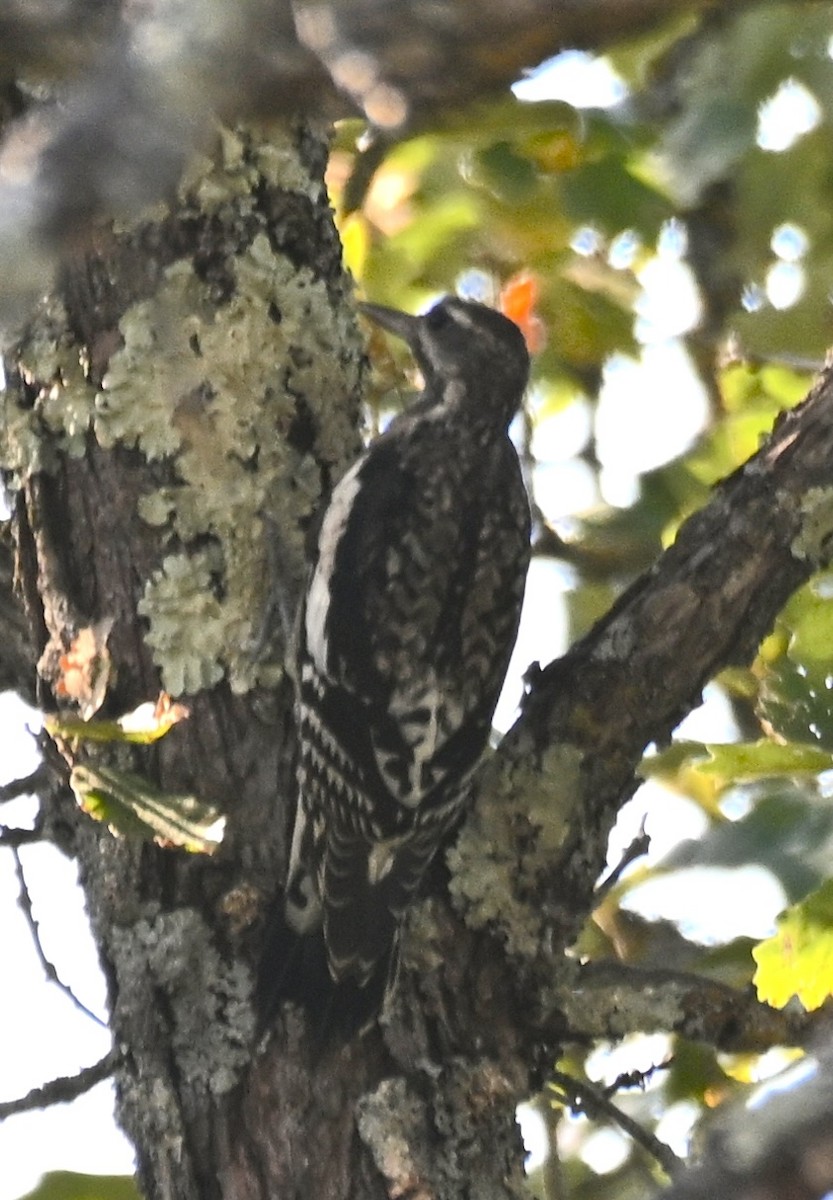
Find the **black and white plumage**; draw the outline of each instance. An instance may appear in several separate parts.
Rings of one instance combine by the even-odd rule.
[[[530,366],[521,330],[493,309],[448,297],[421,317],[367,304],[364,313],[409,344],[426,382],[420,399],[373,442],[336,486],[321,526],[315,562],[301,619],[298,667],[299,797],[287,885],[286,914],[290,928],[301,934],[323,927],[329,975],[337,982],[351,980],[362,987],[386,969],[403,915],[430,860],[461,816],[471,775],[484,749],[516,635],[529,557],[529,510],[518,459],[506,430],[521,402]]]

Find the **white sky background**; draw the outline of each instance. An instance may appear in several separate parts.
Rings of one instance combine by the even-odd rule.
[[[595,427],[605,501],[626,504],[632,499],[639,473],[686,450],[707,418],[705,400],[677,337],[696,320],[696,301],[676,231],[670,227],[656,257],[643,271],[639,329],[644,346],[641,361],[619,358],[609,363]],[[0,850],[0,957],[5,973],[0,990],[0,1099],[14,1098],[59,1075],[70,1075],[98,1060],[109,1048],[109,1034],[76,1010],[58,988],[46,984],[18,905],[12,855]],[[104,1083],[78,1101],[0,1122],[0,1200],[11,1200],[32,1189],[43,1171],[59,1169],[106,1173],[130,1173],[133,1151],[114,1123],[111,1085]],[[46,951],[62,978],[88,1007],[104,1016],[104,988],[72,866],[48,845],[20,851]],[[567,625],[563,598],[570,585],[570,572],[563,564],[539,560],[532,565],[520,636],[495,724],[503,730],[511,724],[521,688],[520,673],[534,660],[546,662],[564,651]],[[576,405],[541,424],[534,435],[541,466],[535,482],[538,501],[556,524],[594,503],[592,476],[573,457],[591,433],[589,414]],[[770,877],[744,879],[714,870],[698,888],[698,925],[686,930],[703,936],[766,935],[785,900]],[[682,839],[701,833],[704,819],[697,807],[653,784],[644,786],[627,807],[610,852],[614,862],[646,816],[654,860]],[[622,99],[623,87],[603,61],[572,52],[515,89],[523,99],[564,98],[579,104],[605,106]],[[0,695],[0,782],[26,775],[35,765],[37,755],[24,723],[38,720],[11,695]],[[818,121],[806,94],[787,84],[762,115],[761,144],[777,150]],[[685,723],[684,735],[718,742],[732,737],[731,723],[718,689],[707,689],[707,703]],[[691,881],[680,890],[651,884],[640,907],[647,915],[689,918]],[[25,799],[0,807],[0,821],[11,826],[31,823],[35,804]],[[794,239],[784,238],[783,264],[801,271]],[[801,284],[792,268],[780,282],[791,296]],[[779,278],[765,281],[775,304]],[[675,378],[673,406],[668,403],[668,377]],[[730,911],[736,924],[727,932],[726,917]]]
[[[55,1077],[74,1074],[99,1060],[110,1049],[110,1034],[76,1009],[57,987],[46,984],[29,931],[17,904],[18,890],[11,853],[0,850],[0,958],[4,972],[0,992],[0,1100],[17,1097]],[[10,1200],[32,1189],[43,1171],[55,1169],[127,1174],[132,1171],[133,1149],[114,1125],[112,1086],[105,1082],[75,1102],[17,1116],[0,1123],[0,1199]],[[91,1010],[105,1017],[105,989],[84,911],[74,866],[51,846],[44,844],[20,849],[45,952],[56,967],[59,976]],[[37,730],[40,717],[11,693],[0,694],[0,729],[2,733],[2,782],[27,776],[38,763],[38,752],[26,725]],[[25,798],[0,806],[0,820],[9,827],[31,826],[36,806],[31,798]]]

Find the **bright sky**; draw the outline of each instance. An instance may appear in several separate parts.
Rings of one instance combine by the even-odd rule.
[[[640,360],[612,359],[608,365],[595,427],[605,501],[627,505],[632,498],[639,473],[682,452],[698,434],[706,417],[706,401],[677,338],[697,319],[697,301],[677,231],[670,227],[655,257],[642,271],[638,331],[644,346]],[[17,888],[11,855],[0,852],[0,958],[13,985],[0,988],[0,1099],[14,1098],[52,1078],[96,1062],[109,1048],[108,1034],[83,1015],[53,986],[46,985],[21,913],[16,906]],[[103,1084],[76,1102],[0,1122],[0,1200],[13,1200],[33,1187],[42,1172],[52,1169],[130,1173],[133,1151],[113,1123],[111,1085]],[[47,952],[63,979],[92,1010],[104,1014],[104,989],[72,867],[48,846],[24,848],[21,854]],[[728,934],[766,935],[784,901],[777,884],[762,872],[747,874],[739,888],[737,875],[712,871],[707,881],[699,880],[697,925],[691,925],[691,879],[674,889],[667,881],[645,886],[631,904],[647,915],[679,917],[691,935],[727,937],[726,916],[731,911],[735,924]],[[535,450],[541,464],[535,479],[536,497],[549,518],[558,524],[597,502],[591,472],[574,458],[591,433],[589,409],[577,403],[537,426]],[[565,650],[567,624],[564,597],[570,585],[570,571],[562,564],[538,560],[532,565],[519,640],[495,723],[502,730],[511,725],[521,690],[521,673],[533,659],[546,662]],[[696,807],[653,784],[644,786],[625,809],[611,846],[612,863],[645,819],[652,838],[651,858],[658,859],[681,839],[701,833],[704,818]],[[608,106],[622,99],[625,87],[604,60],[569,52],[515,88],[521,98],[555,97],[586,105]],[[819,120],[812,96],[788,80],[762,111],[759,141],[769,149],[781,148]],[[27,774],[37,757],[24,725],[37,722],[14,697],[0,695],[0,727],[4,732],[3,781]],[[766,284],[771,302],[792,297],[801,285],[801,231],[786,226],[773,248],[779,270]],[[688,719],[683,735],[717,741],[731,737],[731,722],[718,689],[707,689],[705,705]],[[29,800],[2,806],[0,821],[12,826],[29,822],[35,809]],[[675,378],[674,406],[667,405],[668,376]],[[633,253],[635,247],[623,238],[617,253]],[[593,253],[592,231],[587,231],[587,253]],[[702,900],[708,895],[716,903],[708,911]]]
[[[18,888],[11,854],[0,851],[0,960],[4,965],[4,985],[0,990],[0,1099],[13,1099],[55,1077],[74,1074],[99,1060],[110,1049],[110,1034],[77,1010],[58,988],[46,983],[22,914],[17,906]],[[31,1190],[44,1170],[59,1169],[105,1173],[130,1173],[133,1168],[133,1150],[114,1124],[112,1086],[106,1082],[75,1102],[19,1116],[0,1123],[0,1200],[9,1200]],[[23,847],[20,853],[45,951],[63,980],[87,1007],[106,1016],[104,983],[83,908],[83,900],[74,866],[49,845]],[[39,759],[30,730],[39,726],[39,715],[25,708],[15,695],[0,693],[0,728],[3,732],[3,782],[28,775]],[[36,804],[28,797],[0,807],[0,820],[11,827],[31,825]]]

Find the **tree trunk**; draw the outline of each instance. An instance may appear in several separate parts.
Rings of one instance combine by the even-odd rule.
[[[22,338],[6,396],[4,460],[16,490],[14,521],[19,580],[37,649],[40,699],[45,708],[117,716],[166,691],[187,704],[190,716],[151,748],[59,742],[61,772],[78,762],[133,771],[169,793],[192,793],[227,814],[224,844],[212,857],[118,835],[81,813],[65,787],[50,823],[77,858],[110,994],[120,1120],[137,1147],[141,1187],[152,1198],[460,1196],[503,1197],[518,1194],[522,1173],[513,1106],[529,1087],[527,1072],[495,1011],[489,964],[455,950],[442,973],[428,964],[421,981],[435,998],[425,1007],[406,985],[387,1047],[377,1029],[341,1049],[310,1042],[301,1010],[283,1009],[270,1038],[258,1037],[251,995],[269,912],[283,883],[287,829],[294,803],[292,685],[284,665],[287,631],[272,619],[264,649],[259,631],[272,603],[291,620],[304,572],[304,538],[319,502],[357,451],[363,357],[323,183],[326,141],[310,128],[223,130],[211,155],[194,164],[173,205],[119,232],[99,234],[93,249],[73,262]],[[457,934],[441,912],[432,938],[437,963]]]
[[[65,729],[50,757],[64,781],[75,764],[130,771],[170,793],[193,794],[226,814],[225,840],[212,857],[117,834],[78,810],[68,787],[48,803],[47,832],[77,856],[110,993],[120,1119],[137,1146],[141,1186],[150,1198],[383,1197],[502,1200],[522,1194],[522,1156],[513,1113],[565,1039],[661,1027],[743,1050],[801,1038],[791,1019],[732,992],[657,977],[603,1000],[605,982],[564,956],[593,903],[609,829],[648,741],[665,736],[721,666],[748,659],[790,591],[830,558],[833,509],[826,499],[833,459],[833,388],[829,372],[750,463],[718,488],[711,503],[683,527],[674,546],[582,643],[532,682],[521,721],[496,758],[447,870],[441,862],[408,923],[398,988],[381,1024],[343,1047],[312,1037],[302,1009],[285,1005],[264,1037],[256,1027],[253,990],[271,912],[281,893],[293,796],[292,683],[284,665],[289,629],[304,575],[306,537],[323,497],[357,451],[364,360],[324,188],[325,138],[301,126],[220,130],[212,154],[194,161],[171,206],[116,232],[101,232],[41,307],[16,348],[4,401],[0,457],[13,492],[17,577],[31,633],[41,702],[47,710],[116,717],[165,691],[188,706],[189,716],[153,746],[71,741]],[[16,635],[2,654],[7,678],[29,661]]]

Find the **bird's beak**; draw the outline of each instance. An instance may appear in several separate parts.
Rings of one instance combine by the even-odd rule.
[[[393,308],[365,302],[361,302],[357,305],[362,314],[389,332],[404,340],[409,346],[413,346],[418,339],[418,331],[420,327],[420,318]]]

